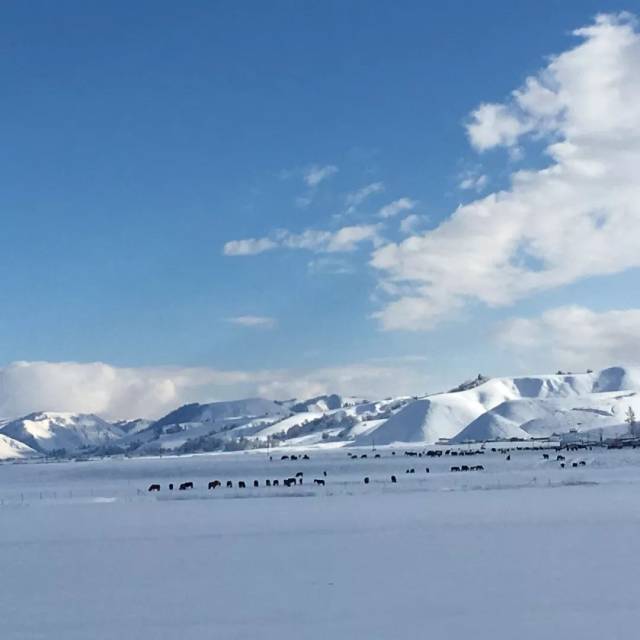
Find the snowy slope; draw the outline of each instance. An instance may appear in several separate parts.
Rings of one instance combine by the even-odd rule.
[[[26,458],[36,456],[37,452],[33,449],[25,444],[6,435],[0,434],[0,460],[6,460]]]
[[[44,453],[63,449],[70,453],[85,447],[92,447],[115,442],[123,436],[122,430],[92,414],[80,414],[53,412],[34,413],[8,423],[1,429],[0,433],[25,444],[35,450]]]

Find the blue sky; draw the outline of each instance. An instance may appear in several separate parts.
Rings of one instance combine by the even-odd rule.
[[[627,352],[629,316],[616,320],[614,351],[578,354],[548,340],[529,352],[534,337],[555,330],[546,314],[569,305],[595,315],[586,324],[610,326],[610,311],[634,311],[639,267],[630,258],[579,266],[575,274],[559,277],[573,267],[556,263],[551,242],[524,233],[518,255],[525,267],[504,282],[494,276],[501,264],[489,264],[478,295],[453,282],[457,269],[409,263],[411,250],[402,240],[434,231],[459,207],[511,187],[514,172],[549,166],[549,145],[571,135],[573,123],[549,124],[539,109],[513,105],[512,92],[549,64],[549,56],[573,50],[585,39],[570,32],[593,22],[596,14],[640,10],[638,3],[584,2],[447,2],[438,7],[426,2],[60,2],[4,3],[0,15],[0,76],[3,80],[1,138],[0,367],[15,361],[100,362],[120,368],[194,367],[243,372],[275,370],[293,373],[366,366],[367,362],[411,362],[409,374],[398,378],[410,392],[433,390],[479,372],[506,374],[537,367],[580,366],[592,355],[596,366]],[[278,246],[252,255],[225,255],[226,242],[262,238]],[[399,201],[406,209],[385,219],[381,208]],[[353,244],[335,235],[344,227],[362,235]],[[485,103],[505,105],[510,112],[476,112]],[[415,250],[432,256],[438,235]],[[612,39],[634,29],[624,17]],[[470,253],[452,254],[451,259],[463,265]],[[265,390],[286,395],[290,385]],[[475,275],[462,270],[459,278],[472,282]],[[604,27],[590,39],[609,38]],[[543,208],[535,217],[557,215]]]

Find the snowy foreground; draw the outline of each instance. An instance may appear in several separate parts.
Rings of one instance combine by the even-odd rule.
[[[172,458],[0,465],[0,547],[2,551],[0,614],[2,639],[195,639],[490,638],[634,638],[640,621],[637,587],[640,516],[640,450],[566,452],[568,468],[560,469],[554,452],[544,461],[541,451],[514,451],[509,462],[499,452],[461,458],[408,458],[381,448],[381,458],[350,460],[345,451],[311,452],[311,461],[270,461],[264,452]],[[261,488],[206,490],[210,479],[260,481]],[[265,478],[284,478],[303,470],[304,485],[277,489],[263,487]],[[451,473],[451,464],[483,464],[484,472]],[[166,484],[193,480],[195,490],[169,493]],[[152,481],[162,484],[162,491],[150,494],[145,490]],[[325,488],[310,484],[327,470]],[[585,461],[585,466],[571,468],[572,461]],[[388,482],[391,473],[398,475],[398,484]]]

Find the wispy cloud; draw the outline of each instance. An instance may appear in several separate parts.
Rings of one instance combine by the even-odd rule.
[[[386,218],[394,217],[400,213],[413,210],[417,206],[418,202],[407,197],[403,197],[401,198],[389,203],[381,208],[378,213],[379,217],[387,219]]]
[[[271,329],[276,326],[276,322],[275,318],[266,316],[244,315],[228,318],[227,321],[238,326],[250,328]]]
[[[351,193],[347,194],[345,201],[347,206],[347,213],[351,213],[368,198],[373,195],[384,191],[384,184],[381,182],[373,182]]]
[[[258,254],[267,251],[276,247],[277,245],[273,240],[266,238],[251,238],[239,240],[233,240],[225,243],[223,250],[224,255],[231,256],[245,256]]]
[[[487,186],[489,180],[487,174],[480,174],[474,171],[467,171],[460,176],[459,184],[458,185],[461,190],[473,190],[479,193]]]
[[[322,182],[334,175],[338,172],[338,167],[334,165],[328,165],[322,166],[314,165],[304,172],[304,180],[307,186],[311,188],[315,188]]]
[[[224,255],[233,256],[250,255],[277,248],[302,249],[320,253],[333,253],[354,251],[360,243],[368,242],[378,247],[383,241],[380,234],[381,228],[377,223],[368,225],[360,225],[346,226],[334,231],[307,229],[300,233],[293,233],[287,230],[280,230],[271,237],[256,239],[236,240],[228,242],[224,245],[223,251]]]

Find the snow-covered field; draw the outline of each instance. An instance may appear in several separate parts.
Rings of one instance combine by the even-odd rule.
[[[366,449],[350,450],[369,457],[352,461],[345,450],[310,452],[311,461],[280,461],[280,450],[271,462],[264,452],[183,457],[0,465],[0,548],[2,552],[0,604],[1,638],[128,639],[275,638],[279,639],[510,638],[633,638],[640,621],[636,584],[640,561],[636,548],[640,519],[640,450],[609,451],[600,449],[566,453],[568,468],[560,469],[555,452],[513,451],[510,462],[500,453],[450,458],[409,458],[381,447],[378,460]],[[288,477],[304,471],[304,485],[293,488],[265,488],[263,480]],[[166,483],[190,480],[196,485],[193,491],[168,492]],[[207,491],[206,481],[232,479],[235,488]],[[484,465],[485,471],[451,473],[450,465]],[[261,488],[236,489],[239,480],[259,480]],[[145,490],[153,481],[162,484],[162,491],[150,494]],[[313,486],[312,478],[325,478],[326,487]],[[586,462],[574,469],[571,462]]]

